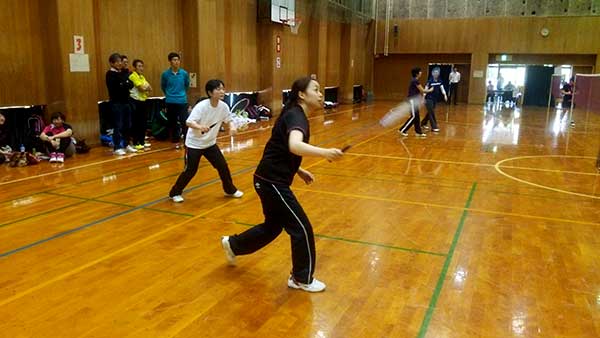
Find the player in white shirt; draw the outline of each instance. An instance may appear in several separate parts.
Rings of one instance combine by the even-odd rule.
[[[184,201],[182,194],[184,189],[196,174],[201,157],[204,156],[218,172],[221,180],[225,196],[239,198],[244,194],[234,186],[227,163],[221,151],[216,143],[216,139],[222,123],[226,121],[229,125],[230,135],[234,135],[237,131],[231,120],[229,107],[222,101],[225,93],[224,84],[221,80],[214,79],[208,81],[204,87],[209,98],[200,102],[194,107],[186,121],[188,129],[185,141],[186,149],[186,155],[185,168],[170,191],[169,196],[174,202],[179,203]]]
[[[454,105],[458,104],[457,103],[457,91],[459,83],[461,79],[461,75],[458,71],[456,67],[453,67],[453,69],[449,76],[450,87],[449,90],[449,98],[448,103],[451,103],[453,96],[454,98]]]

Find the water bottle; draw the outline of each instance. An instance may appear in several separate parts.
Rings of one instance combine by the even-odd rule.
[[[25,153],[25,147],[22,143],[20,147],[20,152],[23,153]]]

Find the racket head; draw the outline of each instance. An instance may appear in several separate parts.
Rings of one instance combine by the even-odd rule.
[[[238,111],[245,111],[246,109],[249,105],[250,104],[250,100],[247,98],[243,98],[238,101],[231,107],[230,111],[234,113]]]
[[[393,126],[397,124],[402,120],[406,118],[411,115],[413,110],[418,109],[422,102],[424,98],[420,95],[412,97],[391,108],[379,121],[380,125],[387,128]]]

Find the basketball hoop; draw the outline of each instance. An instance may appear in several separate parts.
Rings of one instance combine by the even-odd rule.
[[[293,19],[281,20],[282,22],[290,27],[292,34],[298,34],[300,25],[302,24],[302,19],[298,18],[297,19]]]

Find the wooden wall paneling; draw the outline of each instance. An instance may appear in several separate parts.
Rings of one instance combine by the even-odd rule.
[[[0,59],[5,60],[0,72],[0,105],[6,106],[15,105],[44,104],[46,99],[43,63],[41,41],[41,32],[38,2],[29,0],[25,1],[5,0],[0,3],[0,46]]]
[[[237,91],[255,91],[259,89],[259,80],[258,53],[257,40],[263,37],[258,37],[256,13],[257,13],[257,3],[253,1],[239,0],[233,0],[230,5],[231,11],[225,11],[232,14],[226,16],[226,20],[230,29],[230,35],[225,37],[224,41],[225,47],[230,46],[230,54],[229,58],[230,62],[226,63],[230,77],[229,84],[227,84],[228,90]]]
[[[329,21],[327,31],[327,65],[325,86],[340,86],[340,67],[339,69],[341,50],[341,46],[342,24],[334,21]]]
[[[222,1],[208,0],[201,0],[199,3],[199,24],[198,28],[199,34],[199,64],[200,66],[198,78],[198,85],[203,87],[208,79],[218,78],[228,82],[226,75],[225,52],[225,48],[224,44],[232,42],[225,40],[225,13]]]
[[[488,57],[489,59],[488,53],[482,52],[472,53],[471,64],[471,72],[468,76],[470,77],[469,93],[469,97],[468,102],[472,104],[481,104],[485,102],[486,90],[486,81],[487,75]],[[483,71],[483,77],[479,78],[474,78],[472,74],[476,71]]]
[[[131,68],[132,61],[137,58],[144,61],[145,71],[145,76],[154,89],[153,96],[162,96],[163,94],[160,88],[160,76],[169,66],[167,55],[173,51],[181,54],[182,67],[187,70],[187,57],[183,51],[183,17],[182,13],[183,3],[179,0],[152,1],[134,0],[124,2],[113,0],[98,0],[98,10],[96,14],[99,27],[97,29],[100,41],[100,47],[99,56],[102,60],[98,75],[102,77],[100,82],[98,99],[107,99],[108,95],[104,79],[105,73],[109,68],[108,58],[111,53],[118,52],[128,56]]]
[[[99,139],[99,130],[98,107],[95,98],[98,92],[97,70],[92,66],[96,64],[96,37],[94,27],[94,4],[92,0],[81,1],[75,0],[56,0],[57,5],[58,31],[58,37],[61,60],[63,92],[65,105],[65,113],[69,122],[73,127],[76,136],[88,139],[91,144]],[[90,72],[70,72],[69,54],[73,51],[73,35],[80,35],[84,37],[85,53],[89,56]]]
[[[190,88],[188,95],[188,100],[190,104],[194,104],[199,98],[205,96],[204,85],[200,77],[200,40],[198,27],[200,20],[199,6],[198,2],[202,0],[182,0],[182,19],[185,28],[182,31],[183,49],[185,53],[185,69],[191,73],[196,73],[196,80],[197,88]],[[166,55],[163,60],[167,60]],[[159,86],[156,90],[160,91]]]

